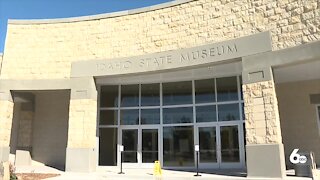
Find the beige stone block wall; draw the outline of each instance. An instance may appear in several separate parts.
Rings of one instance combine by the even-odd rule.
[[[274,82],[272,81],[266,81],[248,84],[243,85],[244,102],[245,108],[244,107],[246,122],[246,140],[247,144],[263,144],[282,143],[281,131],[280,126],[280,121],[278,111],[277,99],[276,95]]]
[[[320,0],[247,0],[196,0],[190,2],[170,7],[134,14],[76,22],[44,23],[12,23],[8,25],[4,56],[3,67],[0,78],[5,79],[47,79],[70,78],[71,62],[82,60],[105,59],[134,56],[163,51],[185,48],[223,41],[270,30],[273,49],[276,50],[295,46],[320,39]]]
[[[69,118],[68,141],[67,147],[68,145],[68,148],[91,148],[96,146],[96,130],[97,108],[97,101],[92,99],[70,99]]]
[[[13,110],[13,103],[9,101],[1,100],[0,101],[0,147],[8,147],[10,143],[10,139],[12,122]]]
[[[287,162],[288,161],[291,153],[293,149],[298,148],[300,149],[300,152],[309,151],[313,151],[315,154],[317,164],[320,165],[320,129],[319,127],[316,109],[316,105],[310,103],[310,94],[320,94],[320,79],[317,80],[313,80],[296,82],[292,82],[276,84],[276,88],[279,104],[279,110],[281,121],[281,126],[282,134],[286,157]],[[288,162],[286,164],[292,164]]]

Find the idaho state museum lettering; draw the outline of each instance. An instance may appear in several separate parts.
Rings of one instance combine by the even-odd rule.
[[[236,44],[227,44],[225,45],[221,45],[208,48],[191,51],[178,53],[168,52],[164,55],[148,57],[136,59],[134,58],[130,60],[106,60],[102,62],[97,63],[96,66],[98,71],[116,70],[127,70],[131,68],[155,68],[160,67],[171,64],[182,65],[180,66],[186,65],[195,61],[201,60],[211,62],[215,62],[214,57],[221,56],[229,54],[237,53],[238,49]]]

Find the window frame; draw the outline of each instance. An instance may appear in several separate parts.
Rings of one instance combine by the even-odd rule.
[[[319,137],[320,135],[320,104],[316,104],[315,107],[316,107],[316,111],[317,121],[318,127]]]

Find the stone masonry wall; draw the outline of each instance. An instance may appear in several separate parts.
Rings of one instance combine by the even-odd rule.
[[[96,138],[96,127],[97,105],[97,101],[92,99],[70,99],[69,118],[68,141],[68,148],[90,148],[95,147]]]
[[[72,22],[48,22],[43,23],[13,22],[8,24],[7,37],[5,46],[3,68],[0,75],[0,79],[47,79],[70,78],[71,62],[82,60],[105,59],[134,56],[163,51],[172,50],[196,46],[232,39],[264,31],[271,30],[272,45],[274,50],[295,46],[320,39],[320,0],[196,0],[173,6],[140,13]]]
[[[260,82],[243,85],[243,89],[245,110],[246,124],[246,140],[247,144],[263,144],[282,143],[282,138],[281,134],[279,114],[278,110],[278,106],[275,89],[275,85],[273,81],[263,81],[265,82]]]
[[[0,147],[8,147],[10,142],[11,128],[12,124],[13,108],[13,103],[9,101],[0,100]]]

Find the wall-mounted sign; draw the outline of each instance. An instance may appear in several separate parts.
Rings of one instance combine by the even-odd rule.
[[[270,32],[264,32],[231,40],[207,45],[190,48],[168,51],[144,55],[125,58],[98,60],[94,60],[80,61],[72,63],[71,77],[98,76],[119,75],[123,74],[147,72],[153,71],[173,69],[219,62],[268,51],[272,51],[270,36]]]

